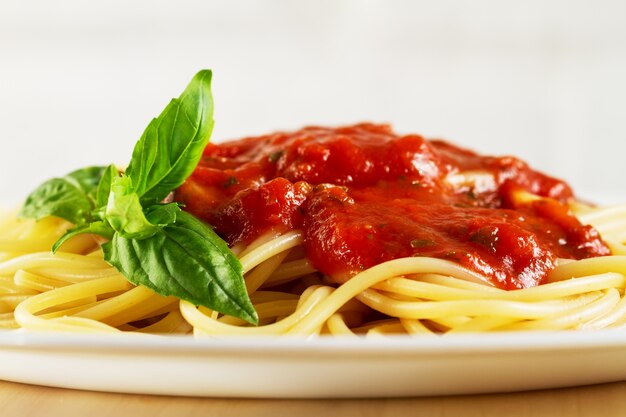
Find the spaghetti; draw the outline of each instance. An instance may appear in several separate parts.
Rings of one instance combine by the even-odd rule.
[[[626,326],[626,206],[594,208],[578,204],[572,207],[583,223],[591,223],[602,235],[615,255],[577,260],[560,259],[543,285],[509,291],[495,287],[483,276],[449,260],[426,257],[398,258],[366,269],[340,285],[330,282],[304,257],[302,232],[298,230],[280,234],[265,234],[249,244],[232,247],[244,268],[247,289],[261,321],[257,328],[242,321],[171,297],[163,297],[144,287],[134,287],[104,261],[97,242],[88,235],[79,236],[67,242],[55,256],[47,248],[71,225],[57,218],[47,218],[39,222],[17,219],[14,213],[2,213],[0,244],[0,328],[56,331],[115,332],[123,331],[163,334],[184,334],[193,332],[196,336],[267,335],[339,335],[343,336],[401,334],[430,335],[440,333],[469,332],[500,330],[543,330],[592,329]]]

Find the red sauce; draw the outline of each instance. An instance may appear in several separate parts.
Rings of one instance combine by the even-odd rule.
[[[337,282],[343,282],[362,270],[388,260],[410,256],[427,256],[451,260],[486,276],[496,286],[507,289],[531,287],[543,283],[558,258],[578,259],[609,254],[609,250],[594,228],[582,224],[570,214],[566,203],[574,197],[568,184],[533,170],[525,163],[513,157],[486,157],[441,141],[429,141],[417,135],[397,135],[386,125],[360,124],[341,128],[308,127],[295,132],[279,133],[208,146],[195,172],[176,193],[176,199],[185,204],[188,211],[212,224],[220,235],[231,244],[251,241],[267,231],[283,232],[298,227],[304,231],[306,255],[314,266]],[[527,198],[529,192],[540,197]]]

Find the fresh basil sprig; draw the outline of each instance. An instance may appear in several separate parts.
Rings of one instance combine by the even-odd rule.
[[[72,172],[61,178],[54,178],[45,182],[29,195],[21,211],[22,216],[39,220],[48,216],[57,216],[77,225],[82,225],[92,220],[92,212],[96,207],[95,195],[104,169],[103,167],[89,167]]]
[[[179,99],[173,99],[157,119],[153,119],[136,145],[126,173],[133,180],[135,191],[144,203],[157,203],[162,200],[173,190],[179,187],[194,170],[210,137],[213,126],[213,103],[211,91],[211,71],[204,71],[199,73]]]
[[[203,70],[196,75],[179,98],[173,99],[159,116],[152,120],[135,146],[130,163],[125,173],[121,173],[115,166],[86,168],[46,182],[29,195],[21,211],[22,216],[39,220],[50,215],[62,218],[74,224],[53,246],[53,251],[58,250],[63,243],[77,235],[87,233],[99,235],[109,240],[102,246],[106,260],[134,284],[143,285],[164,296],[172,295],[196,304],[258,324],[258,316],[246,291],[241,265],[223,240],[206,224],[180,209],[177,203],[162,204],[163,200],[186,180],[196,167],[209,140],[213,126],[213,102],[211,90],[211,70]]]

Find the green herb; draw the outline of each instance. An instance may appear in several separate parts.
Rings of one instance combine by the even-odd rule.
[[[283,156],[284,152],[285,151],[282,150],[274,152],[268,155],[268,162],[273,163],[275,163]]]
[[[112,164],[106,168],[103,172],[96,191],[96,202],[98,207],[104,207],[107,205],[111,189],[111,185],[114,179],[119,176],[119,172],[115,165]]]
[[[443,253],[443,258],[446,259],[456,262],[460,263],[461,261],[461,255],[455,251],[449,251],[444,254]]]
[[[235,185],[238,184],[238,181],[236,177],[234,176],[230,176],[224,184],[224,188],[230,188],[230,187]]]
[[[470,241],[482,245],[490,250],[495,253],[497,246],[499,238],[498,234],[499,230],[498,227],[484,227],[479,229],[475,232],[470,235]]]
[[[52,247],[52,250],[55,254],[64,243],[72,238],[81,234],[92,234],[99,235],[105,237],[109,239],[113,237],[114,234],[109,225],[109,224],[103,221],[96,221],[90,223],[67,230],[65,234],[54,243]]]
[[[54,216],[62,218],[76,225],[81,225],[92,220],[91,213],[96,207],[95,195],[105,167],[90,167],[74,171],[62,178],[54,178],[45,182],[27,197],[26,201],[20,212],[20,216],[39,220],[45,217]]]
[[[435,246],[435,242],[433,240],[429,239],[414,239],[410,242],[410,246],[413,248],[419,248],[431,246]]]
[[[211,71],[203,70],[197,74],[179,98],[172,100],[158,118],[152,120],[136,145],[126,173],[122,174],[115,166],[86,168],[46,182],[29,195],[21,212],[22,216],[37,219],[52,215],[62,218],[74,224],[52,247],[55,252],[68,240],[82,233],[96,234],[110,240],[103,247],[106,261],[117,269],[132,283],[145,286],[164,296],[172,295],[187,301],[258,324],[258,316],[246,291],[241,265],[223,240],[218,237],[208,225],[181,210],[177,203],[160,204],[168,195],[185,181],[195,168],[210,137],[213,126],[213,103],[211,91]]]
[[[147,203],[157,203],[164,199],[171,191],[179,187],[194,170],[210,137],[213,127],[213,101],[211,91],[212,72],[204,70],[198,73],[180,97],[172,100],[158,118],[153,119],[134,148],[133,155],[126,173],[133,181],[136,193],[141,197],[141,201]]]
[[[256,313],[248,301],[239,295],[247,293],[243,280],[215,278],[241,276],[243,268],[224,242],[200,221],[189,214],[181,211],[177,214],[176,222],[160,229],[150,239],[128,239],[119,234],[103,246],[106,258],[122,272],[132,283],[144,285],[159,293],[172,294],[198,305],[205,305],[207,300],[221,300],[219,307],[220,312],[245,319],[250,322],[258,321]],[[189,280],[190,275],[195,279]]]

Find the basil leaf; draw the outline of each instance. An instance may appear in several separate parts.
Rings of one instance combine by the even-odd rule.
[[[225,243],[205,224],[188,213],[182,211],[177,214],[176,223],[166,226],[151,237],[143,240],[129,239],[116,234],[111,241],[103,245],[105,260],[115,267],[133,284],[146,286],[164,296],[172,295],[190,302],[210,308],[225,314],[238,317],[254,324],[258,324],[258,316],[248,296],[243,279],[241,265]]]
[[[104,169],[103,167],[90,167],[75,171],[61,178],[54,178],[43,183],[28,196],[25,203],[20,212],[20,216],[39,220],[48,216],[57,216],[77,225],[81,225],[90,220],[90,215],[96,204],[92,196],[101,177]]]
[[[57,240],[52,247],[52,252],[56,253],[58,250],[65,242],[78,235],[87,233],[99,235],[108,239],[111,239],[114,233],[113,229],[106,223],[102,221],[98,221],[81,226],[70,229],[66,231],[66,233]]]
[[[114,230],[124,237],[134,239],[140,239],[147,238],[155,234],[159,230],[159,226],[156,226],[149,222],[144,214],[143,209],[138,196],[134,191],[131,179],[126,176],[114,178],[111,185],[111,191],[105,213],[105,217]]]
[[[75,180],[75,181],[79,188],[87,194],[93,195],[95,192],[106,168],[101,166],[97,166],[93,167],[89,167],[80,169],[72,172],[67,175],[66,178]]]
[[[155,225],[162,226],[166,226],[171,224],[175,222],[178,214],[182,210],[177,203],[168,203],[170,204],[158,205],[152,206],[147,209],[145,213],[147,220],[151,223]]]
[[[194,170],[210,137],[213,126],[213,102],[211,90],[211,82],[212,74],[210,70],[203,70],[196,75],[178,99],[173,99],[158,118],[152,120],[136,145],[126,173],[132,179],[143,204],[152,204],[160,202],[173,190],[179,187]]]
[[[113,179],[119,177],[119,172],[115,165],[112,164],[105,168],[97,187],[96,196],[96,201],[97,207],[104,207],[107,205]]]

